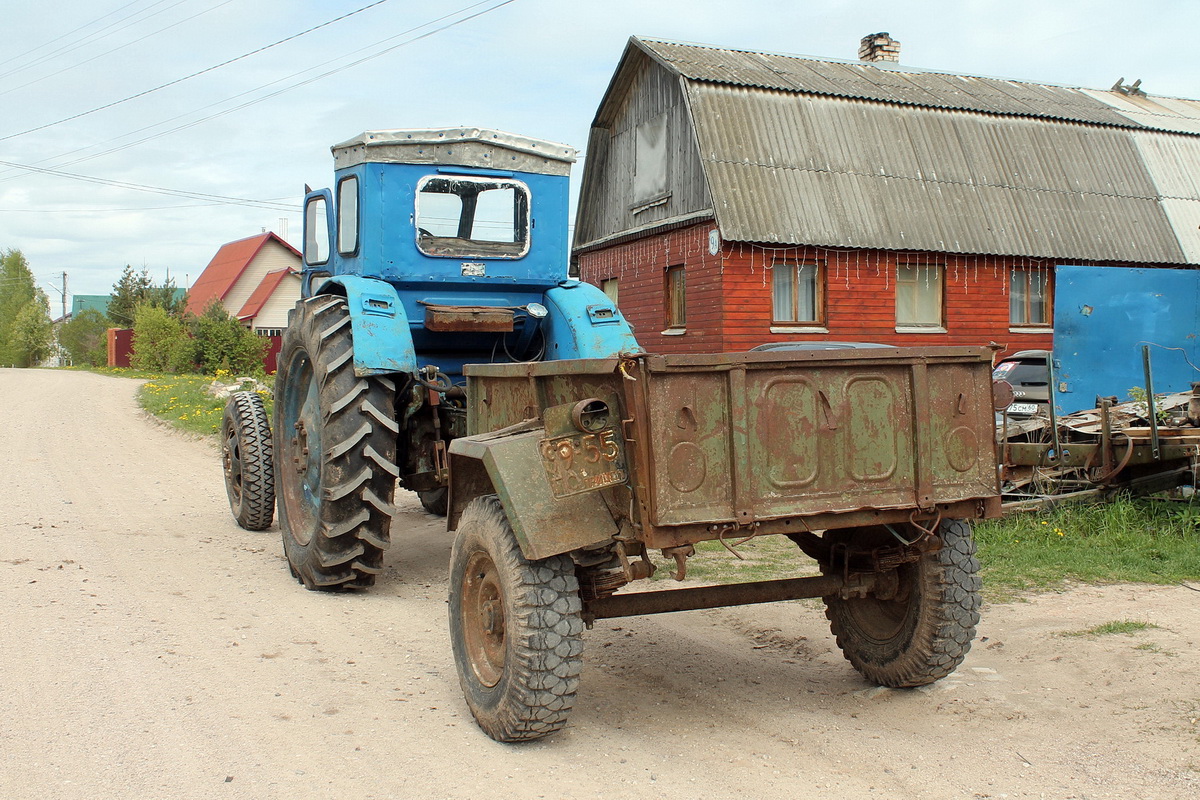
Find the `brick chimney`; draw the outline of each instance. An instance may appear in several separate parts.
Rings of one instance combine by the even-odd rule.
[[[900,42],[891,38],[888,32],[880,32],[863,37],[861,41],[858,56],[861,61],[868,62],[899,62]]]

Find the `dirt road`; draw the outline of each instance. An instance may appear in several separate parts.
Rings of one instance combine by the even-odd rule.
[[[585,673],[572,723],[557,737],[524,746],[499,746],[477,731],[460,697],[446,633],[445,575],[450,543],[440,520],[424,514],[412,495],[402,494],[387,568],[375,590],[357,596],[307,593],[289,576],[276,531],[256,535],[238,529],[229,515],[215,447],[168,431],[139,414],[133,381],[81,373],[0,370],[0,477],[0,619],[0,797],[7,798],[637,798],[1195,798],[1200,794],[1200,594],[1182,587],[1085,588],[1014,604],[986,606],[975,647],[958,673],[923,691],[878,690],[862,681],[833,647],[818,603],[803,602],[602,622],[586,636]],[[1159,625],[1140,634],[1097,637],[1063,635],[1124,618]]]

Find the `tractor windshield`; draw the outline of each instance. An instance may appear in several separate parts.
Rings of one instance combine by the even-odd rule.
[[[529,251],[529,189],[519,181],[504,179],[440,176],[432,176],[424,179],[418,184],[416,210],[418,248],[427,255],[445,257],[520,258]]]

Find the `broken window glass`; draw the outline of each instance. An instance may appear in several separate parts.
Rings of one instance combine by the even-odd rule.
[[[530,220],[528,187],[518,181],[505,179],[435,176],[423,179],[419,185],[416,208],[417,240],[419,249],[427,255],[445,257],[520,258],[528,252]]]

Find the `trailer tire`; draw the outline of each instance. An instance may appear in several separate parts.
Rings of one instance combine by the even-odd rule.
[[[538,739],[563,728],[573,705],[582,666],[582,608],[573,560],[565,554],[532,561],[524,557],[498,499],[494,495],[474,499],[463,512],[452,549],[449,594],[450,634],[457,670],[468,707],[481,728],[495,741],[512,742]]]
[[[448,489],[444,487],[432,490],[418,492],[418,496],[422,506],[428,513],[438,516],[446,517],[448,508]]]
[[[398,426],[394,418],[394,384],[384,377],[356,377],[353,366],[353,345],[349,312],[344,297],[321,294],[299,302],[281,341],[274,418],[274,445],[278,460],[276,484],[284,549],[292,574],[309,590],[333,590],[371,587],[382,568],[383,554],[388,545],[395,487],[399,471],[396,457]]]
[[[269,421],[261,397],[255,392],[242,392],[231,393],[224,409],[221,430],[221,449],[226,488],[231,510],[239,526],[249,531],[262,531],[270,527],[274,517],[275,493],[271,432]]]
[[[864,677],[880,685],[897,688],[924,686],[950,674],[962,663],[974,639],[979,616],[981,584],[972,527],[968,520],[944,520],[939,527],[942,548],[924,554],[919,561],[899,567],[899,588],[894,599],[825,597],[826,614],[837,643],[844,656]],[[887,542],[852,542],[879,546]],[[835,542],[841,532],[834,531]]]

